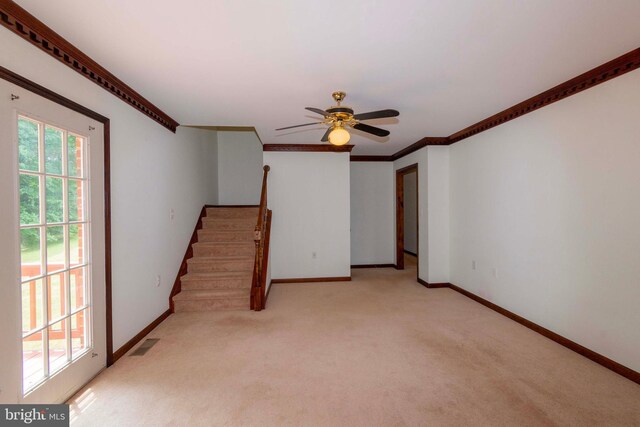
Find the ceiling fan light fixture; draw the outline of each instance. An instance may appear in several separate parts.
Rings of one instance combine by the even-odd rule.
[[[397,110],[389,109],[354,114],[354,110],[350,107],[342,106],[341,103],[346,96],[345,92],[338,91],[333,93],[332,95],[337,105],[331,106],[325,110],[313,107],[305,107],[305,109],[323,117],[324,121],[284,127],[275,130],[279,131],[319,124],[329,125],[321,139],[321,142],[329,142],[334,145],[339,146],[347,144],[350,140],[350,135],[344,126],[349,126],[359,131],[383,138],[389,136],[389,131],[362,123],[361,120],[368,120],[392,117],[396,117],[400,114]],[[387,140],[382,140],[379,142],[384,142]]]
[[[331,144],[338,146],[344,145],[348,143],[350,139],[350,135],[348,131],[341,126],[335,126],[328,136],[328,139]]]

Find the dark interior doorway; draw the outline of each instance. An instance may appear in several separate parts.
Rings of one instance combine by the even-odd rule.
[[[413,164],[396,171],[396,268],[402,270],[405,266],[404,258],[406,252],[417,257],[419,253],[419,241],[418,237],[419,233],[418,203],[419,185],[418,164]]]

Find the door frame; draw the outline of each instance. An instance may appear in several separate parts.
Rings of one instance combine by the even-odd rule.
[[[418,163],[413,164],[397,170],[395,175],[396,185],[396,269],[400,270],[404,270],[404,182],[404,176],[411,173],[415,172],[416,176],[416,231],[418,235],[416,245],[416,255],[419,256],[419,176]],[[419,277],[419,261],[417,267],[417,277]]]
[[[111,245],[111,207],[110,168],[110,119],[52,91],[5,68],[0,65],[0,78],[18,86],[69,109],[95,120],[103,124],[104,164],[104,189],[105,229],[105,280],[106,338],[106,361],[107,367],[112,365],[114,361],[113,352],[112,302],[112,268]]]

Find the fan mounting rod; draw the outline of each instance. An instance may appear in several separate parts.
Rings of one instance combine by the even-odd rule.
[[[331,107],[326,109],[326,112],[330,114],[330,116],[326,118],[329,123],[334,123],[339,125],[346,124],[353,126],[357,123],[353,117],[354,112],[353,109],[347,106],[342,106],[341,103],[344,99],[346,97],[346,93],[343,91],[337,91],[332,93],[332,96],[335,101],[337,105]]]
[[[332,97],[333,97],[337,104],[337,106],[340,106],[342,101],[346,97],[346,93],[342,91],[337,91],[332,93]]]

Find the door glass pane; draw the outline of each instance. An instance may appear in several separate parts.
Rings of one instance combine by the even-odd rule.
[[[22,284],[22,330],[23,334],[35,329],[43,326],[43,283],[42,279],[33,281]]]
[[[83,138],[75,135],[69,134],[67,139],[68,147],[68,176],[73,177],[83,177]]]
[[[45,136],[45,169],[46,173],[60,175],[63,173],[62,164],[62,131],[45,125],[44,138]]]
[[[52,324],[49,328],[49,369],[51,374],[65,366],[67,362],[67,330],[66,325],[68,319],[64,319],[59,322]]]
[[[70,256],[70,268],[86,263],[85,250],[85,224],[75,224],[73,225],[69,225],[69,234]]]
[[[83,194],[82,180],[68,179],[68,207],[69,221],[83,221],[84,219]]]
[[[64,226],[53,226],[46,228],[47,254],[47,271],[49,273],[61,270],[65,268],[65,257]]]
[[[40,331],[23,339],[22,349],[23,365],[23,387],[25,391],[30,389],[44,378],[44,363],[45,363],[43,351],[43,333]]]
[[[82,353],[89,347],[88,332],[89,310],[85,309],[71,316],[71,326],[72,348],[72,357],[75,358]]]
[[[90,288],[89,239],[90,223],[86,222],[89,183],[85,149],[88,139],[34,119],[19,117],[17,121],[20,207],[21,301],[21,335],[27,335],[23,339],[23,390],[29,392],[91,348]]]
[[[86,272],[86,267],[84,268],[79,268],[70,270],[69,274],[70,296],[70,313],[85,305],[86,304],[85,295],[85,286],[84,288]]]
[[[65,273],[59,273],[47,277],[48,286],[47,289],[48,293],[47,296],[48,298],[49,322],[54,321],[66,315],[66,296]]]
[[[34,175],[20,174],[19,182],[20,180],[20,225],[40,224],[40,188],[39,177]]]
[[[21,270],[21,276],[23,281],[31,277],[36,277],[43,274],[42,267],[40,236],[41,227],[35,227],[31,228],[25,228],[20,230]]]
[[[64,221],[63,202],[63,178],[46,177],[46,217],[47,223],[60,223]]]
[[[22,170],[39,172],[39,127],[38,123],[32,121],[22,117],[18,117],[18,135],[19,157],[19,168]]]

